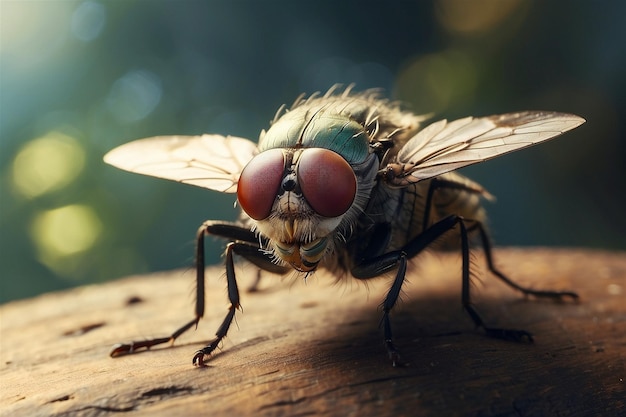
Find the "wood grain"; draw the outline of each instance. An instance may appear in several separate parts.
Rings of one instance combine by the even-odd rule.
[[[323,272],[309,278],[264,276],[259,293],[242,293],[243,309],[220,350],[200,369],[191,365],[192,354],[212,337],[228,308],[222,267],[208,268],[207,312],[198,329],[182,336],[175,345],[113,359],[107,355],[113,343],[165,335],[193,317],[193,271],[187,270],[132,277],[101,285],[88,286],[0,306],[1,414],[9,416],[100,416],[117,414],[163,416],[237,415],[440,416],[549,416],[626,415],[626,253],[577,249],[502,249],[495,252],[498,265],[519,283],[538,288],[576,289],[581,297],[580,303],[560,303],[525,299],[484,271],[482,256],[474,256],[477,279],[472,292],[476,306],[490,324],[519,328],[533,332],[535,344],[523,344],[489,339],[476,330],[460,306],[460,257],[450,254],[421,256],[413,263],[402,299],[392,317],[397,344],[409,366],[402,368],[391,368],[382,344],[379,306],[390,280],[384,277],[363,284],[353,279],[337,283]],[[252,283],[256,272],[249,264],[238,267],[240,289]]]

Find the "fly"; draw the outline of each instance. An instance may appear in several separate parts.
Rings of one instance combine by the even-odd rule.
[[[176,181],[226,193],[235,193],[242,211],[238,222],[206,221],[199,227],[196,240],[196,294],[195,317],[169,336],[115,345],[110,353],[113,357],[173,341],[189,329],[196,326],[204,313],[204,238],[209,235],[226,238],[225,263],[230,308],[213,340],[193,356],[193,364],[200,367],[226,335],[240,304],[234,266],[234,255],[241,256],[262,270],[280,274],[296,271],[307,274],[322,268],[364,280],[395,270],[395,278],[382,304],[382,322],[384,346],[394,367],[402,362],[394,344],[389,315],[399,296],[405,277],[408,260],[429,247],[458,248],[462,257],[462,304],[476,326],[482,328],[487,335],[503,339],[532,341],[531,333],[523,330],[493,328],[487,325],[472,305],[470,297],[470,241],[477,240],[482,245],[489,271],[510,286],[526,295],[556,299],[578,299],[578,294],[568,291],[540,291],[519,286],[494,266],[490,240],[484,226],[486,215],[480,199],[492,197],[481,185],[453,171],[548,140],[581,125],[585,120],[577,115],[542,111],[527,111],[479,118],[469,117],[450,122],[442,120],[421,128],[425,118],[402,110],[397,104],[380,98],[375,90],[352,94],[350,87],[338,94],[333,87],[325,95],[300,96],[289,109],[281,108],[267,131],[261,132],[258,144],[243,138],[217,135],[152,137],[131,142],[110,151],[103,160],[123,170]]]

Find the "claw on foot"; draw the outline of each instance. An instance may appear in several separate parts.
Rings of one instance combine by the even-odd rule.
[[[198,350],[195,354],[192,361],[193,365],[197,367],[206,367],[205,363],[204,362],[204,357],[205,355],[202,350]]]
[[[392,363],[392,367],[404,367],[409,365],[401,360],[400,354],[396,348],[391,340],[384,340],[384,344],[388,354],[388,356]]]
[[[197,351],[194,356],[192,360],[193,365],[198,367],[202,367],[206,366],[204,362],[204,357],[210,355],[218,346],[222,339],[222,337],[218,337],[212,341],[207,345],[203,348]]]
[[[123,344],[119,343],[114,345],[111,349],[110,354],[109,352],[110,357],[116,357],[124,355],[133,353],[134,351],[133,344]]]

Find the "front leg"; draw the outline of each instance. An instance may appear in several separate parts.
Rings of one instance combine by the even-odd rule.
[[[288,269],[274,264],[269,256],[261,250],[259,238],[250,230],[232,223],[223,222],[207,221],[198,229],[196,237],[196,292],[195,317],[175,331],[169,336],[114,345],[109,355],[115,357],[130,354],[162,344],[169,343],[173,344],[177,338],[191,328],[196,326],[204,314],[205,306],[205,259],[204,240],[205,236],[210,235],[228,238],[234,240],[227,246],[226,255],[226,265],[228,284],[228,295],[231,305],[229,311],[222,324],[216,333],[216,339],[213,347],[210,351],[214,350],[225,335],[239,305],[239,295],[233,265],[233,252],[242,256],[261,268],[276,273],[285,273]],[[194,358],[194,364],[200,364],[201,360],[197,352]],[[209,344],[204,350],[213,345]]]
[[[203,348],[197,351],[193,358],[192,363],[197,366],[204,366],[204,356],[209,355],[217,348],[222,340],[226,335],[234,317],[236,310],[240,308],[240,303],[239,292],[234,270],[233,253],[233,248],[237,245],[243,245],[232,242],[227,245],[226,252],[226,270],[228,297],[230,302],[229,311],[217,331],[214,339]],[[247,244],[242,244],[248,246]]]

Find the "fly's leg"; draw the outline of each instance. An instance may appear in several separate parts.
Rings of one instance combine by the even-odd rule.
[[[127,343],[118,343],[113,346],[110,352],[110,357],[116,357],[128,354],[132,354],[143,349],[150,349],[151,347],[169,342],[173,344],[176,339],[194,325],[196,326],[200,318],[195,318],[177,330],[172,335],[165,337],[138,341],[134,341]]]
[[[468,230],[466,225],[468,221],[457,215],[450,215],[427,228],[424,232],[407,243],[403,248],[370,258],[365,258],[352,269],[353,276],[359,279],[367,279],[372,278],[397,267],[396,276],[382,304],[383,313],[382,322],[384,337],[384,344],[394,367],[401,364],[399,354],[393,342],[391,325],[389,315],[399,296],[406,273],[407,259],[414,257],[444,234],[458,225],[460,230],[462,262],[462,303],[464,308],[477,327],[482,328],[488,336],[503,339],[519,341],[527,340],[532,342],[532,335],[528,332],[523,330],[496,328],[487,326],[472,304],[470,293],[471,278],[470,273],[469,245]]]
[[[578,294],[572,291],[536,290],[524,287],[518,284],[497,269],[494,265],[490,239],[486,231],[481,222],[467,219],[468,232],[474,233],[477,229],[480,238],[488,267],[491,272],[509,286],[519,291],[525,295],[541,298],[551,298],[559,301],[569,297],[574,301],[578,301]],[[427,229],[430,218],[430,213],[432,209],[436,191],[440,189],[451,189],[479,195],[484,194],[485,190],[477,184],[469,180],[465,179],[465,183],[449,179],[438,177],[432,179],[427,193],[424,214],[423,227],[422,231]]]
[[[390,313],[397,301],[406,275],[407,259],[415,256],[449,230],[455,227],[457,223],[462,222],[461,218],[453,215],[443,219],[430,227],[399,250],[394,251],[371,257],[367,256],[362,258],[351,271],[354,277],[360,279],[368,279],[376,277],[397,267],[395,278],[381,306],[383,311],[381,324],[383,328],[384,345],[393,366],[402,366],[400,355],[394,344],[390,319]],[[372,247],[379,247],[379,241],[385,241],[390,231],[389,225],[378,225],[374,233],[378,235],[372,240]],[[466,266],[469,272],[469,262]],[[365,252],[370,252],[369,247]]]
[[[482,223],[475,220],[464,220],[460,222],[461,238],[461,249],[463,258],[462,301],[464,308],[478,327],[482,327],[488,336],[518,341],[523,340],[533,341],[531,334],[525,331],[493,328],[485,326],[483,320],[472,305],[470,297],[469,244],[468,231],[473,233],[477,231],[483,247],[488,268],[491,272],[508,285],[526,295],[562,300],[564,298],[578,299],[578,294],[568,291],[536,290],[520,286],[497,269],[494,265],[490,240]],[[471,182],[466,184],[436,177],[431,183],[427,195],[423,223],[425,231],[429,222],[435,193],[437,189],[454,189],[480,195],[484,190]]]
[[[192,327],[196,327],[204,313],[205,303],[205,279],[204,241],[204,237],[207,232],[207,223],[204,223],[198,230],[196,236],[196,291],[195,318],[190,321],[175,331],[170,336],[140,341],[135,341],[128,343],[118,344],[114,345],[110,353],[111,358],[127,354],[131,354],[142,349],[149,349],[154,346],[166,343],[173,344],[177,338]]]
[[[240,304],[239,293],[234,270],[233,253],[233,249],[237,243],[232,242],[227,245],[226,252],[226,271],[228,295],[230,303],[229,310],[222,323],[216,333],[216,337],[203,348],[197,351],[192,359],[192,363],[197,366],[204,366],[204,355],[210,355],[219,345],[219,344],[226,335],[234,317],[236,310],[240,308]]]
[[[521,286],[509,278],[495,267],[492,254],[492,247],[488,236],[482,224],[478,223],[477,224],[487,265],[491,273],[492,273],[509,286],[521,292],[526,296],[532,296],[540,298],[548,298],[560,301],[566,298],[569,298],[573,301],[578,301],[579,297],[577,293],[570,291],[541,290],[537,290]]]
[[[226,246],[225,259],[228,296],[230,304],[229,310],[222,323],[215,334],[216,337],[212,340],[203,348],[197,351],[192,359],[192,363],[196,366],[204,366],[204,357],[211,354],[219,345],[226,335],[233,320],[237,309],[240,309],[240,303],[239,292],[235,274],[233,253],[240,255],[260,268],[270,272],[283,274],[289,271],[289,269],[275,264],[267,253],[260,251],[261,247],[257,236],[249,230],[227,224],[220,224],[206,223],[205,234],[219,234],[231,236],[237,234],[242,241],[231,242]],[[202,255],[197,259],[202,259],[202,271],[204,271],[204,251],[203,244],[199,241],[197,246],[202,248],[197,251],[202,250]],[[202,293],[202,299],[204,299],[204,293]]]
[[[469,243],[468,232],[465,224],[465,220],[457,216],[453,216],[460,220],[459,221],[461,240],[462,264],[462,304],[464,308],[474,322],[477,327],[481,327],[485,332],[487,336],[508,340],[519,341],[526,340],[532,343],[533,339],[529,332],[522,330],[487,327],[482,318],[474,308],[471,301],[470,292],[470,280]]]
[[[383,314],[381,323],[383,328],[384,341],[384,345],[387,351],[389,358],[392,362],[393,367],[404,365],[400,359],[400,355],[393,342],[391,325],[389,315],[392,309],[395,305],[397,301],[406,275],[407,263],[406,254],[402,253],[398,260],[398,270],[395,279],[382,304]]]
[[[181,335],[192,327],[196,327],[205,310],[205,272],[204,239],[206,235],[211,235],[236,240],[231,242],[227,251],[227,260],[229,250],[241,255],[259,267],[275,273],[285,273],[287,269],[274,264],[267,254],[258,250],[261,248],[259,239],[252,231],[231,223],[207,221],[198,229],[196,237],[196,291],[195,318],[182,326],[169,336],[114,345],[109,355],[115,357],[133,353],[143,349],[149,349],[154,346],[166,343],[173,343]],[[228,327],[238,305],[238,293],[234,273],[234,267],[230,267],[232,272],[229,277],[227,262],[227,273],[231,306],[228,314],[218,332],[218,336],[222,333],[221,339],[225,336],[224,326]],[[235,284],[231,286],[231,275]],[[232,265],[232,253],[229,259]],[[236,300],[235,304],[232,299]]]
[[[479,221],[467,219],[468,227],[467,231],[474,232],[477,228],[485,256],[488,269],[495,275],[505,283],[511,287],[521,292],[526,296],[532,296],[540,298],[549,298],[561,301],[565,298],[569,298],[576,302],[580,297],[574,292],[570,291],[537,290],[521,286],[509,278],[495,267],[493,260],[492,247],[489,237],[483,225]],[[437,189],[450,189],[461,190],[466,192],[480,195],[484,190],[471,185],[474,183],[464,184],[460,182],[439,178],[435,178],[431,180],[426,199],[422,230],[426,230],[430,221],[431,210],[435,193]]]

